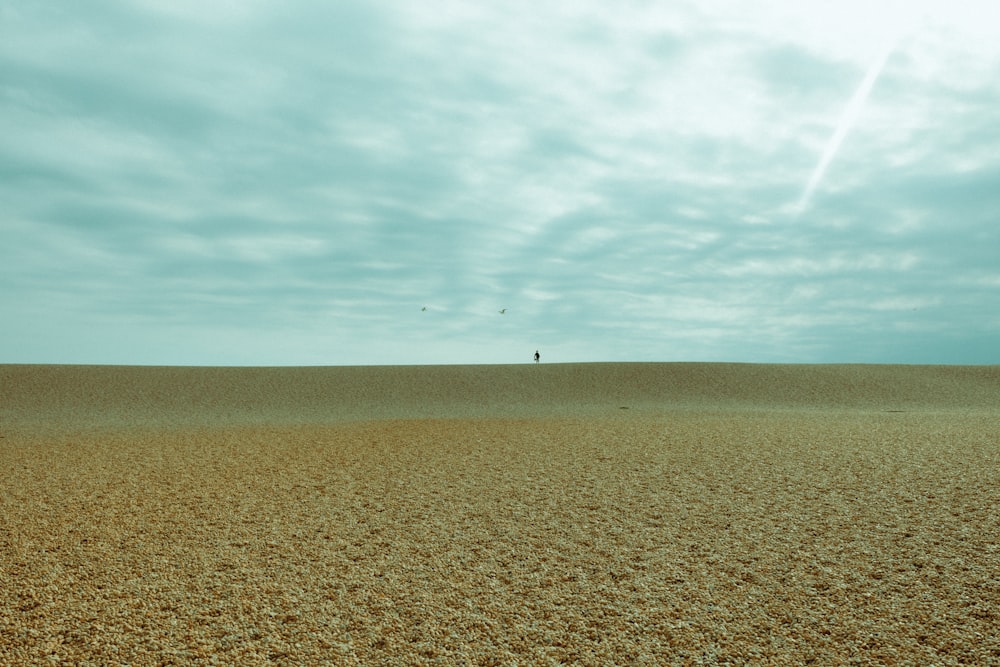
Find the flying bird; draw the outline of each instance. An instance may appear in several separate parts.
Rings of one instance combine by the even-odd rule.
[[[425,306],[421,308],[422,312],[426,311],[427,309],[427,307]]]
[[[505,313],[507,309],[505,308],[498,311],[501,315],[505,314]]]

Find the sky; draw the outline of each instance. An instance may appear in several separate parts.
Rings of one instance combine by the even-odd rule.
[[[332,365],[528,363],[537,348],[543,362],[655,361],[1000,364],[1000,4],[992,0],[698,0],[597,2],[589,0],[366,0],[121,0],[0,2],[0,363],[191,365]]]

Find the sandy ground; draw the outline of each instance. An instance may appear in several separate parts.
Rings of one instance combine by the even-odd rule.
[[[247,369],[0,366],[0,664],[288,664],[401,665],[1000,664],[1000,367],[772,366],[712,364],[587,364],[581,365]]]

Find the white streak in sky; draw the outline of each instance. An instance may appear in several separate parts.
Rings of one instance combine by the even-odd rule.
[[[835,156],[850,130],[855,124],[863,108],[865,103],[895,46],[895,40],[887,45],[869,68],[864,79],[850,101],[834,133],[829,140],[820,160],[810,178],[805,190],[796,206],[796,211],[801,212],[806,209],[814,191],[821,181],[829,165]]]

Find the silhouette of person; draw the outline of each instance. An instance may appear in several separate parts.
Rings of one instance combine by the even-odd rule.
[[[534,354],[534,360],[537,364],[538,363],[540,359],[540,355],[538,351],[536,349],[536,352]]]

